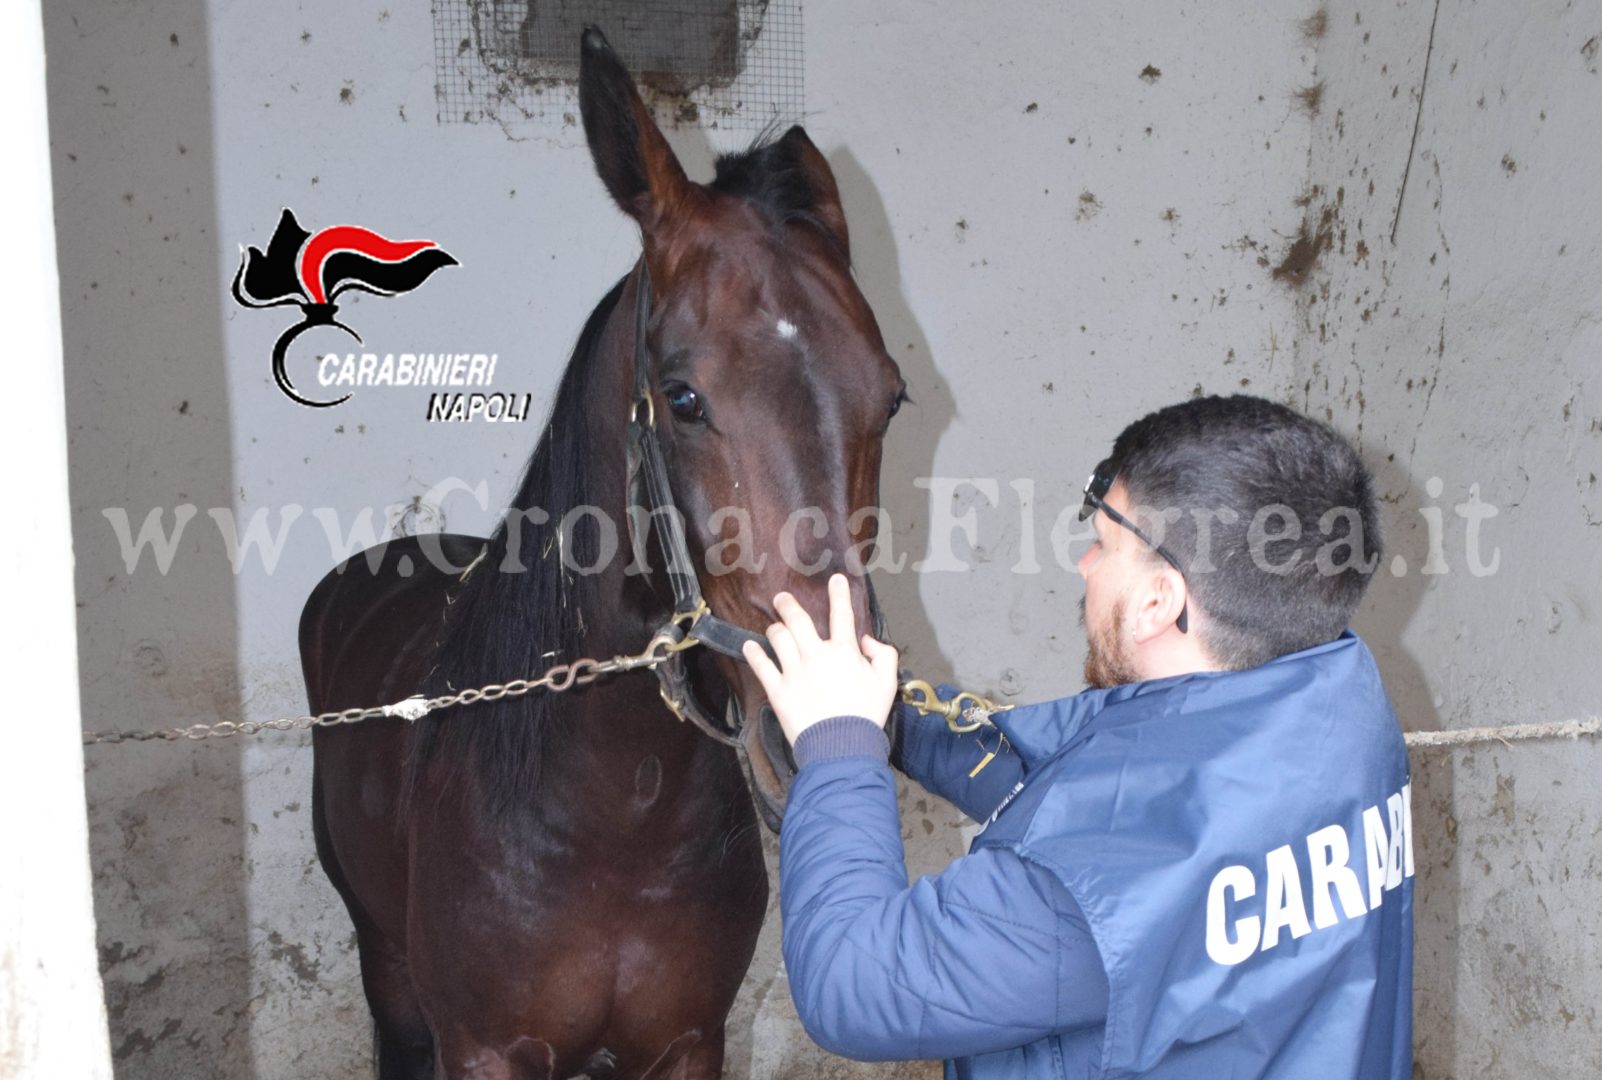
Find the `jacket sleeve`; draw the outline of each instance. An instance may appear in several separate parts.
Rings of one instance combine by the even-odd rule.
[[[955,861],[946,871],[908,886],[893,775],[881,757],[858,755],[811,761],[803,766],[791,790],[781,836],[780,878],[784,957],[798,1014],[810,1036],[830,1052],[861,1060],[958,1058],[1020,1046],[1053,1033],[1106,1021],[1107,983],[1100,957],[1082,914],[1065,887],[1050,874],[1008,850],[986,849]]]
[[[985,727],[961,735],[951,730],[942,716],[922,713],[909,705],[898,706],[898,739],[893,764],[932,793],[951,802],[972,820],[985,821],[1022,778],[1025,772],[1021,759],[995,728]],[[998,753],[975,775],[970,775],[990,750]]]

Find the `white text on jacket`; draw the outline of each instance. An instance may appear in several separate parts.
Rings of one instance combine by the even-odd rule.
[[[1210,958],[1220,965],[1237,965],[1256,953],[1274,948],[1287,929],[1294,940],[1337,924],[1336,899],[1347,920],[1360,918],[1383,903],[1385,892],[1393,890],[1414,873],[1409,784],[1387,798],[1384,807],[1368,806],[1362,813],[1362,848],[1357,860],[1366,877],[1366,894],[1352,865],[1352,852],[1346,827],[1335,823],[1307,835],[1303,853],[1286,844],[1267,853],[1260,867],[1267,881],[1261,904],[1246,904],[1258,894],[1259,869],[1239,864],[1226,867],[1214,875],[1208,893],[1206,917],[1206,949]],[[1298,856],[1304,853],[1310,873],[1311,919],[1304,894]]]

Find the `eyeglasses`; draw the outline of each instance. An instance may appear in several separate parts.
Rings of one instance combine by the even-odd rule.
[[[1185,579],[1185,574],[1177,559],[1161,545],[1152,540],[1147,534],[1108,504],[1105,498],[1117,475],[1108,459],[1098,464],[1086,483],[1084,490],[1084,501],[1079,514],[1080,522],[1088,519],[1099,510],[1111,520],[1129,530],[1152,549]],[[1181,609],[1175,625],[1182,634],[1188,632],[1188,601]]]

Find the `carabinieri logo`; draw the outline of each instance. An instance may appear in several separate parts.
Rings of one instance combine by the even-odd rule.
[[[312,235],[302,228],[289,208],[285,208],[265,253],[253,246],[242,251],[242,259],[231,288],[236,302],[253,309],[295,304],[301,308],[305,319],[281,334],[273,349],[273,375],[281,391],[297,404],[315,408],[330,407],[348,400],[350,393],[331,401],[314,401],[299,394],[284,368],[288,347],[299,335],[316,326],[334,326],[362,343],[359,333],[335,319],[337,296],[352,288],[386,297],[413,291],[438,268],[460,264],[431,240],[391,241],[368,229],[346,225],[330,227]]]

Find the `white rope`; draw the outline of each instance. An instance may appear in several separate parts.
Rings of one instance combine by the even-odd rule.
[[[1424,748],[1459,746],[1493,742],[1507,744],[1517,740],[1556,738],[1574,739],[1602,734],[1602,716],[1585,719],[1546,723],[1509,725],[1500,727],[1485,727],[1440,731],[1422,731],[1405,733],[1405,741],[1409,747]]]

